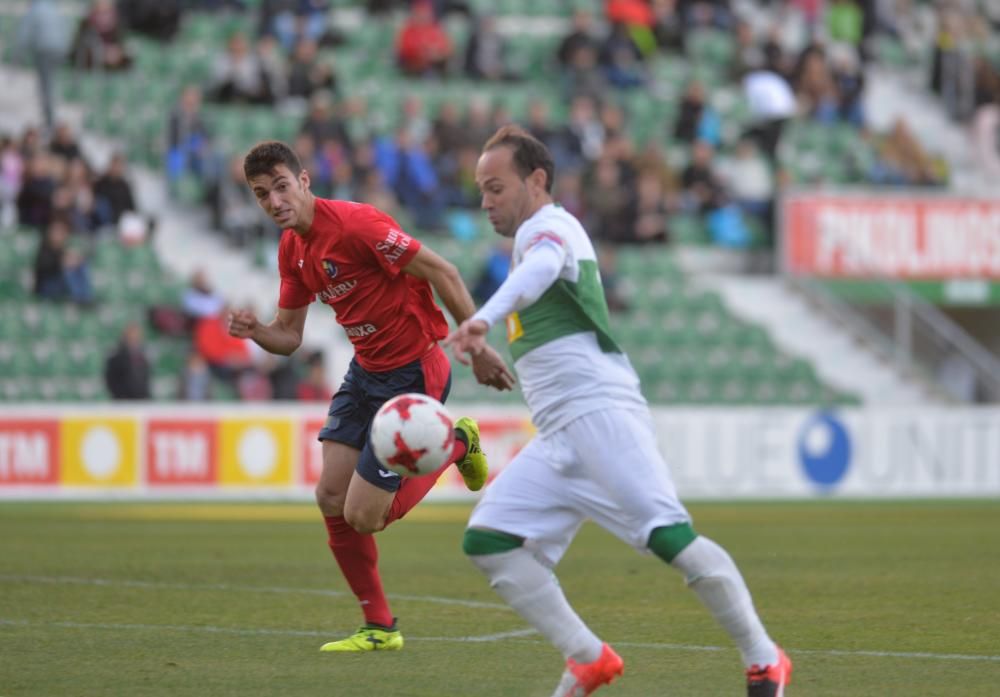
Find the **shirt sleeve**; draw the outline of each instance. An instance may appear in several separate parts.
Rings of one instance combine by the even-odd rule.
[[[297,309],[311,304],[315,298],[315,294],[310,291],[302,282],[299,270],[295,267],[291,258],[291,253],[287,244],[279,244],[278,264],[280,279],[279,299],[278,306],[283,309]],[[286,235],[295,233],[285,232]]]
[[[494,294],[472,318],[485,321],[490,327],[502,320],[511,312],[521,310],[537,301],[558,278],[567,258],[566,248],[561,239],[549,233],[540,233],[532,239],[522,261],[513,271]]]
[[[387,275],[395,278],[420,250],[421,242],[404,232],[399,224],[390,216],[371,206],[365,206],[363,212],[356,213],[351,220],[351,237],[361,248],[362,252],[374,258]]]

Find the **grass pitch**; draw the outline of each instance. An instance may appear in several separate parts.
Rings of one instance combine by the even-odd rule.
[[[408,643],[402,652],[359,655],[319,654],[319,644],[355,630],[361,617],[325,545],[325,532],[317,513],[308,505],[124,504],[26,504],[0,503],[0,697],[212,696],[269,697],[384,695],[396,697],[549,697],[561,670],[561,657],[502,604],[459,550],[467,507],[424,504],[379,536],[383,578]],[[726,546],[744,572],[766,625],[796,662],[790,697],[1000,695],[1000,502],[965,502],[692,504],[697,529]],[[597,632],[616,647],[627,663],[624,678],[597,693],[604,697],[730,697],[744,692],[738,656],[676,573],[655,558],[638,555],[595,526],[586,526],[558,570],[569,599]]]

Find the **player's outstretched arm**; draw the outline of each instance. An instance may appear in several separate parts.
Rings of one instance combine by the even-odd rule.
[[[422,245],[417,253],[404,269],[408,273],[428,281],[458,325],[462,325],[475,311],[475,304],[457,269],[453,264],[431,250],[426,245]],[[476,352],[472,358],[473,371],[479,383],[493,387],[499,390],[511,390],[514,383],[514,377],[500,355],[487,345],[486,349]]]
[[[279,308],[275,319],[268,325],[261,324],[253,312],[248,310],[239,310],[232,313],[229,318],[229,333],[233,336],[250,339],[272,354],[290,355],[301,346],[308,305],[301,308],[291,309]]]

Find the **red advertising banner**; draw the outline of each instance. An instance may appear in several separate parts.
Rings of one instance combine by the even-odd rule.
[[[172,485],[216,485],[218,472],[217,425],[214,420],[188,421],[151,419],[147,424],[146,449],[146,479],[149,486]]]
[[[59,426],[56,420],[1,420],[0,425],[0,486],[15,485],[55,485],[58,480],[58,468]]]
[[[784,268],[789,274],[841,278],[951,279],[958,278],[1000,279],[1000,201],[954,198],[924,198],[901,196],[857,196],[842,194],[795,194],[784,198],[782,205],[782,253]]]

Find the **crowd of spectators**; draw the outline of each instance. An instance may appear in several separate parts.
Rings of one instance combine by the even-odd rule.
[[[974,49],[997,20],[949,2],[934,7],[932,21],[906,0],[889,5],[868,0],[796,1],[745,15],[727,0],[607,0],[602,16],[579,8],[546,58],[548,98],[535,98],[527,104],[525,125],[553,151],[557,167],[556,198],[582,220],[610,260],[614,244],[667,244],[677,237],[679,221],[697,219],[716,244],[747,246],[757,229],[768,242],[777,194],[793,180],[782,143],[792,123],[853,129],[874,155],[859,176],[870,185],[943,186],[950,177],[945,160],[924,148],[904,114],[886,132],[871,133],[863,100],[875,38],[890,37],[915,51],[919,35],[935,38],[927,83],[956,122],[970,127],[984,171],[999,173],[1000,76],[988,57]],[[167,41],[183,26],[183,13],[198,11],[257,12],[254,34],[234,30],[216,50],[206,81],[186,85],[166,122],[166,175],[173,185],[190,176],[200,181],[216,227],[236,246],[276,234],[244,186],[239,153],[226,152],[205,113],[205,102],[291,110],[300,120],[293,146],[309,170],[317,195],[371,202],[422,232],[468,235],[468,214],[480,203],[473,173],[482,142],[512,117],[505,103],[474,92],[429,108],[415,91],[402,97],[391,129],[371,98],[348,91],[332,48],[352,42],[329,22],[331,3],[323,0],[262,0],[251,10],[238,0],[93,0],[74,29],[53,20],[51,0],[32,0],[19,33],[25,56],[35,62],[42,87],[44,128],[0,141],[0,217],[39,229],[35,288],[39,296],[90,305],[96,302],[87,264],[87,239],[117,225],[135,206],[124,157],[116,156],[100,174],[87,163],[72,131],[56,118],[51,92],[53,63],[61,56],[82,70],[128,71],[132,60],[125,37],[130,31]],[[371,0],[369,13],[402,15],[394,41],[386,44],[399,74],[418,84],[444,84],[462,78],[503,86],[539,79],[537,69],[518,57],[510,30],[491,15],[475,15],[463,1]],[[286,396],[324,390],[281,377],[285,368],[219,338],[224,306],[196,318],[185,298],[193,349],[179,380],[178,394],[205,399],[220,381],[245,396]],[[724,82],[740,93],[749,115],[734,125],[714,100],[717,81],[691,71],[668,118],[637,143],[630,96],[657,93],[657,65],[690,59],[692,38],[703,29],[731,35],[732,51],[716,66]],[[509,251],[499,245],[473,283],[480,296],[500,282]],[[551,116],[552,93],[567,105],[565,119]],[[191,294],[206,283],[192,279]],[[458,21],[467,32],[449,31]]]
[[[865,75],[872,35],[902,31],[903,23],[879,16],[873,3],[837,0],[823,8],[811,3],[790,3],[768,23],[737,13],[727,1],[697,2],[609,0],[601,17],[579,8],[548,58],[558,78],[554,84],[569,105],[565,119],[552,119],[547,98],[528,104],[526,124],[556,155],[560,194],[573,196],[573,206],[595,238],[606,243],[662,243],[676,237],[675,221],[696,219],[714,242],[737,247],[771,239],[775,197],[793,180],[780,148],[791,121],[854,129],[873,157],[855,177],[869,184],[891,186],[940,186],[950,178],[945,159],[925,151],[904,115],[887,133],[870,133],[864,107]],[[298,100],[304,104],[294,147],[310,171],[317,195],[374,202],[422,231],[458,233],[451,210],[478,206],[474,169],[479,147],[493,130],[512,118],[504,102],[474,94],[430,108],[414,93],[402,96],[393,128],[384,128],[384,116],[361,95],[344,92],[333,53],[322,49],[350,41],[331,27],[325,2],[262,4],[254,38],[236,31],[219,50],[208,81],[185,88],[168,125],[167,171],[172,180],[197,176],[215,213],[216,227],[237,245],[275,232],[245,196],[237,163],[219,147],[204,115],[204,102],[279,105]],[[440,84],[462,77],[503,84],[533,79],[516,68],[509,35],[492,15],[474,15],[464,3],[419,1],[369,4],[370,12],[403,12],[393,49],[399,75]],[[733,51],[719,68],[725,81],[742,93],[750,115],[735,125],[715,107],[713,88],[694,72],[678,97],[674,118],[656,127],[645,142],[634,142],[634,117],[623,98],[632,90],[656,90],[651,66],[657,61],[683,58],[694,31],[715,30],[733,34]],[[446,28],[447,14],[456,13],[469,29],[463,45]],[[789,31],[788,14],[797,18],[799,30]],[[999,117],[989,110],[981,120]]]

